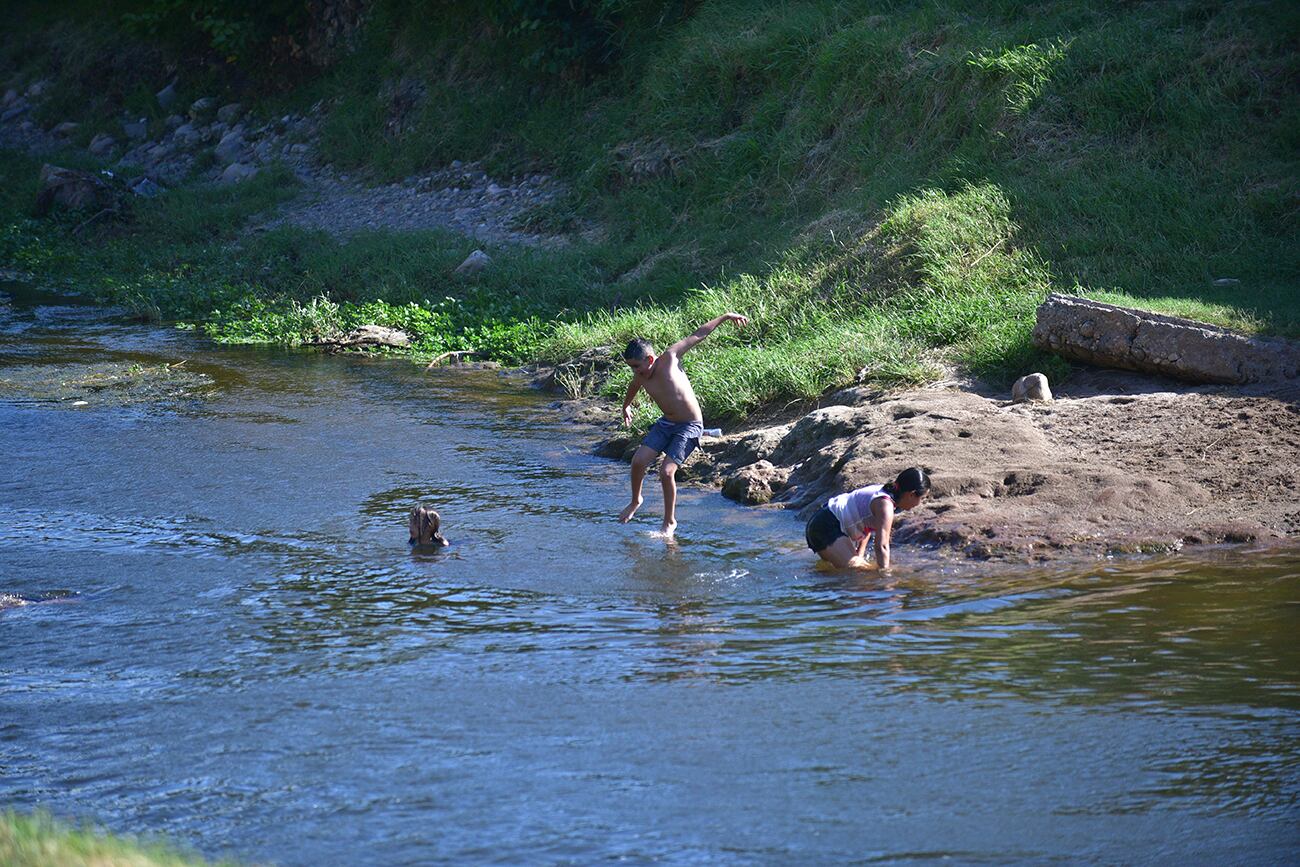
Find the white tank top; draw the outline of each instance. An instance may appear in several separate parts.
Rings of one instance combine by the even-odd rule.
[[[844,533],[853,541],[858,542],[872,530],[866,525],[871,517],[871,502],[881,497],[893,499],[884,489],[883,483],[865,487],[833,497],[827,502],[827,508],[836,516]]]

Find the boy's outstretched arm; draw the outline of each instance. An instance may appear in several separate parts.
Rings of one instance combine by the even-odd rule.
[[[695,332],[670,346],[665,352],[680,356],[708,336],[720,325],[724,322],[735,322],[738,327],[742,327],[748,323],[748,317],[734,313],[728,313],[711,320],[698,328]]]

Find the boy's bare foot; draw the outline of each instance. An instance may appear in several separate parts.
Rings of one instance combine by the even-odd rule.
[[[667,540],[673,540],[677,524],[676,522],[665,523],[661,526],[660,534]]]
[[[642,503],[642,499],[635,499],[628,504],[622,512],[619,518],[619,523],[625,523],[629,522],[639,508]]]

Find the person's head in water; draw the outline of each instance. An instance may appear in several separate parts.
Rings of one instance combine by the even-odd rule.
[[[648,377],[656,358],[652,344],[644,338],[634,338],[628,345],[623,354],[623,358],[636,376]]]
[[[929,476],[920,467],[913,467],[905,470],[898,475],[895,481],[885,485],[884,490],[892,497],[896,510],[905,511],[914,508],[925,498],[929,491],[931,484]]]
[[[409,546],[424,546],[443,547],[449,545],[448,540],[440,533],[440,516],[435,510],[422,504],[417,504],[410,510],[409,525]]]

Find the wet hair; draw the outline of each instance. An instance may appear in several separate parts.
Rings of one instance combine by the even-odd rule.
[[[627,346],[623,354],[624,360],[638,360],[646,358],[653,353],[653,345],[647,340],[643,338],[634,338]]]
[[[906,493],[915,493],[922,496],[929,491],[931,484],[928,474],[922,469],[918,467],[911,467],[901,472],[894,481],[884,486],[884,491],[896,500]]]
[[[449,542],[440,534],[440,516],[435,510],[423,504],[417,504],[411,508],[408,525],[410,538],[408,545],[431,545],[446,546]]]

